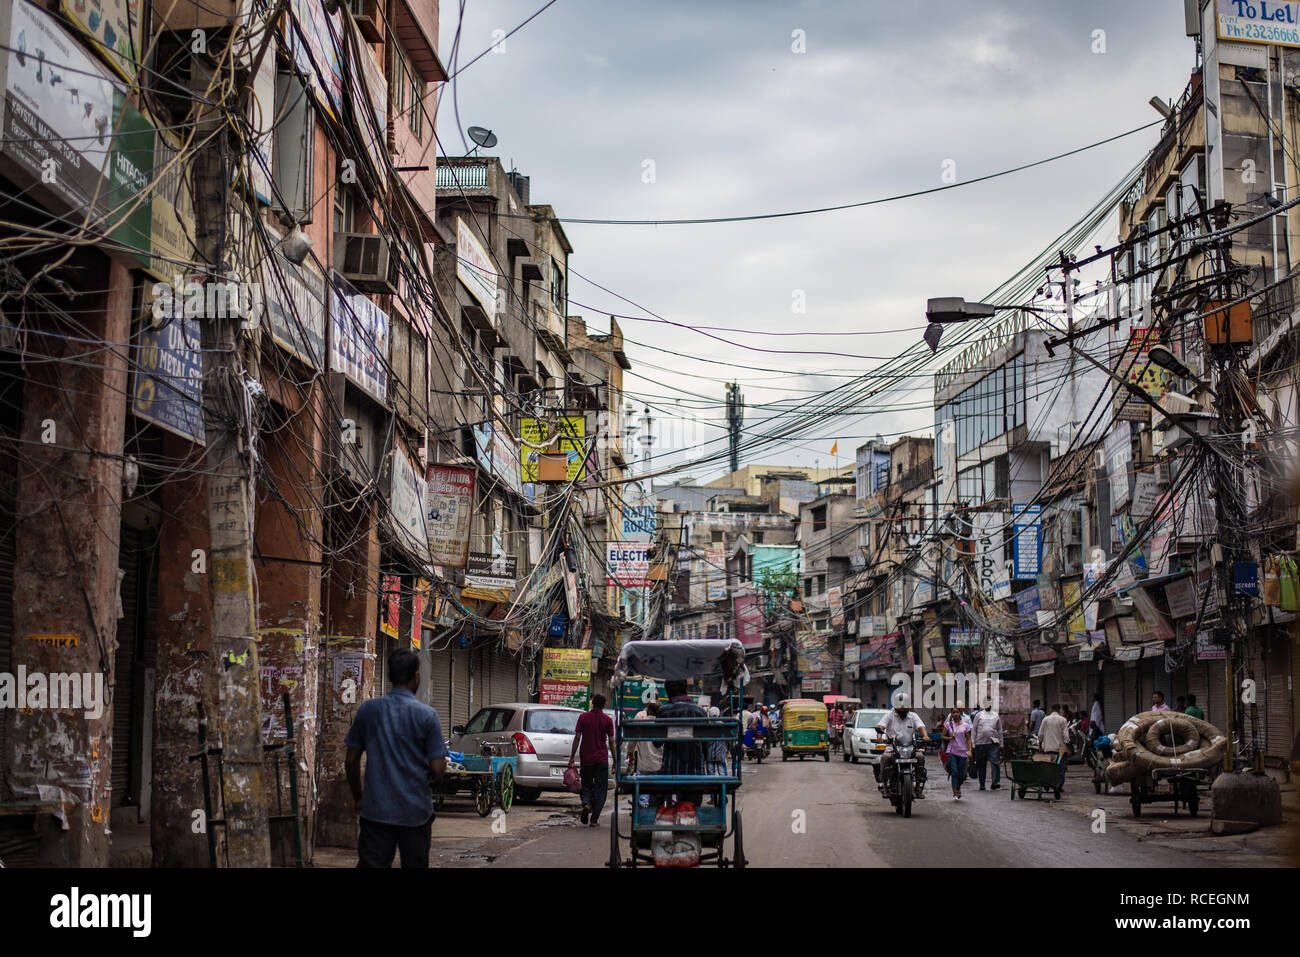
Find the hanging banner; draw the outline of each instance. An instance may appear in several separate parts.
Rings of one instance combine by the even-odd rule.
[[[471,522],[474,502],[475,473],[474,469],[437,465],[429,466],[426,502],[426,533],[433,562],[452,567],[465,567],[468,558]]]
[[[724,600],[727,596],[726,573],[726,556],[724,547],[720,545],[710,545],[706,551],[707,581],[707,593],[706,600],[711,602]]]
[[[399,575],[385,574],[382,578],[383,592],[382,597],[380,626],[382,631],[389,636],[396,638],[400,636],[400,615],[401,579]]]
[[[746,649],[756,649],[762,647],[763,606],[761,597],[757,595],[741,595],[733,597],[733,610],[736,624],[735,629],[737,638]]]
[[[421,563],[428,561],[429,549],[426,526],[426,484],[412,464],[400,441],[395,439],[390,455],[388,513],[386,517],[387,524],[401,546]]]

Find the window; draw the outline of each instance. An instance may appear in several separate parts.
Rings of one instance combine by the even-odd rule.
[[[524,726],[525,731],[541,733],[574,734],[579,713],[575,711],[567,711],[543,709],[531,709],[526,712]]]
[[[755,531],[753,534],[753,540],[755,544],[762,544],[764,540],[764,532],[760,531]]]
[[[724,532],[720,530],[712,530],[710,541],[713,543],[720,543],[724,542]]]
[[[824,594],[826,590],[826,575],[821,575],[817,576],[817,594]]]
[[[334,234],[358,231],[357,226],[360,201],[355,190],[340,182],[335,191],[334,202]]]
[[[813,522],[813,532],[825,530],[827,525],[827,505],[814,507],[811,511]]]
[[[411,132],[415,139],[422,142],[425,110],[423,101],[426,91],[426,83],[413,68],[405,51],[400,45],[394,44],[392,48],[392,75],[390,79],[390,86],[394,115],[404,117]]]
[[[1023,352],[969,387],[953,398],[940,409],[936,417],[942,433],[942,423],[952,420],[957,456],[964,455],[991,440],[1023,424],[1025,378],[1023,366],[1024,359]]]

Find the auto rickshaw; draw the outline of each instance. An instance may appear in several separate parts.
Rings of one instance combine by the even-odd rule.
[[[808,755],[820,755],[829,763],[830,757],[828,726],[828,710],[823,703],[809,699],[794,699],[782,703],[782,760],[786,761],[793,757],[803,758]]]

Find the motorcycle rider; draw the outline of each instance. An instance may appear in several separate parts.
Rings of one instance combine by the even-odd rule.
[[[895,741],[912,742],[918,734],[923,738],[928,734],[919,713],[910,710],[910,695],[900,692],[895,699],[895,707],[886,716],[876,730],[884,735],[891,747]],[[877,779],[882,787],[888,782],[894,766],[894,750],[889,746],[882,756],[878,767],[872,766],[877,772]],[[917,764],[914,798],[923,799],[926,778],[923,749],[918,747],[915,753]]]

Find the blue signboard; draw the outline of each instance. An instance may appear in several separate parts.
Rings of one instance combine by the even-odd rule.
[[[1257,563],[1247,562],[1234,563],[1234,591],[1238,594],[1243,594],[1255,596],[1259,596],[1259,567]]]
[[[1036,505],[1013,505],[1013,578],[1017,580],[1034,580],[1041,573],[1042,541],[1040,517],[1042,506]]]
[[[132,412],[138,417],[201,444],[206,443],[202,411],[202,385],[203,369],[199,320],[195,317],[170,319],[160,329],[147,324],[142,327],[137,348],[137,367],[132,397]]]
[[[551,636],[562,636],[565,634],[566,620],[565,614],[560,613],[552,615],[549,626],[548,634]]]
[[[1016,594],[1015,598],[1021,626],[1025,628],[1034,628],[1038,627],[1037,612],[1042,608],[1040,596],[1038,587],[1036,585]]]

